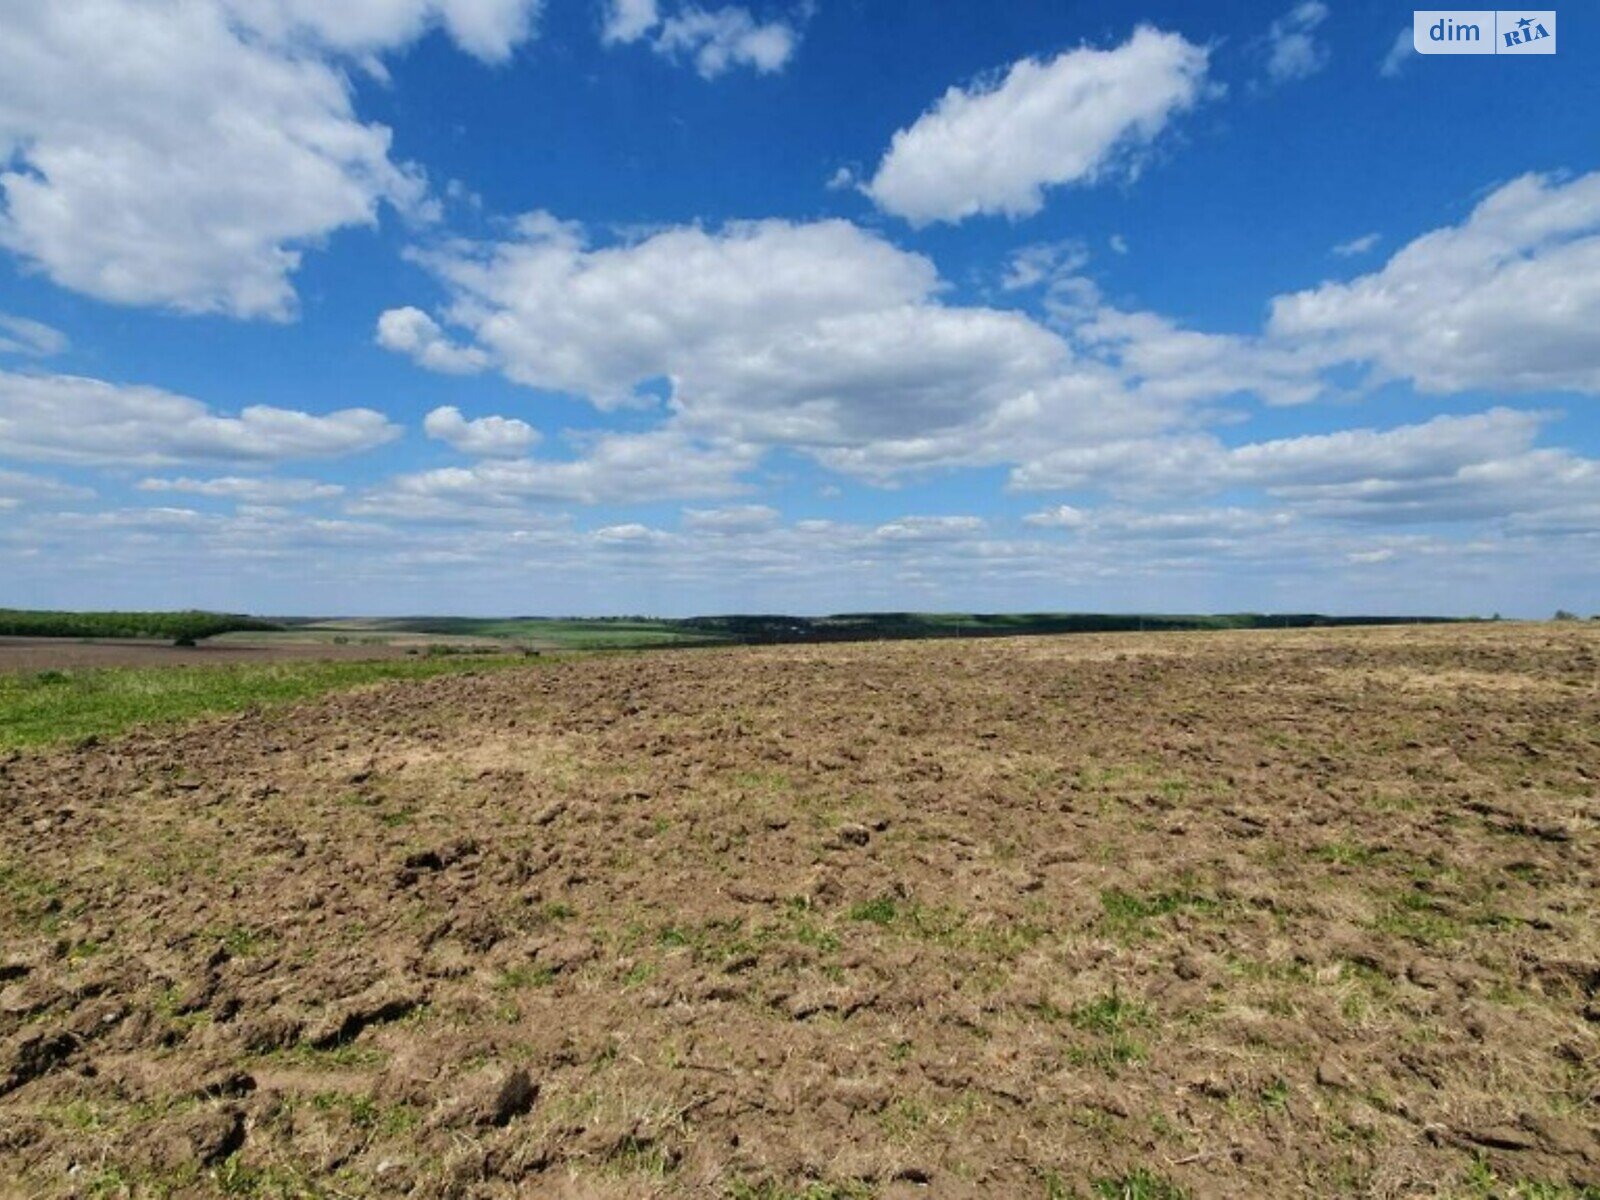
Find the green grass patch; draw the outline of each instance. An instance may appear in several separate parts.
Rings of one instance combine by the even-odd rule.
[[[1100,893],[1104,924],[1111,932],[1125,935],[1141,932],[1148,922],[1183,911],[1210,912],[1218,907],[1217,900],[1186,889],[1163,891],[1143,895],[1112,887]]]
[[[1187,1192],[1164,1177],[1145,1168],[1138,1168],[1121,1176],[1100,1178],[1094,1181],[1092,1194],[1095,1200],[1186,1200]]]
[[[1137,1026],[1148,1024],[1150,1020],[1149,1010],[1143,1005],[1126,999],[1114,992],[1075,1006],[1068,1015],[1069,1022],[1076,1028],[1104,1035],[1115,1035]]]
[[[292,703],[336,690],[394,679],[422,679],[444,674],[525,666],[521,658],[498,660],[427,658],[414,660],[347,661],[301,661],[243,665],[116,668],[0,674],[0,749],[35,746],[96,736],[110,736],[137,725],[170,724],[210,714]]]

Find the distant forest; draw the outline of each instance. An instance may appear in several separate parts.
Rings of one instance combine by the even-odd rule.
[[[70,612],[0,609],[0,636],[84,638],[148,638],[188,642],[231,631],[275,631],[283,628],[281,624],[247,616],[196,611],[161,612]]]

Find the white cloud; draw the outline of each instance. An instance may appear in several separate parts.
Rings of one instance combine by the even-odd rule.
[[[685,433],[761,446],[789,445],[857,474],[880,474],[950,461],[994,461],[1001,443],[1114,425],[1124,434],[1163,419],[1139,403],[1108,405],[1119,384],[1108,367],[1077,363],[1062,337],[1019,312],[940,304],[943,285],[933,264],[847,222],[750,222],[714,231],[687,226],[655,232],[641,240],[591,250],[577,227],[540,215],[523,219],[515,239],[421,255],[455,295],[447,312],[508,377],[527,386],[583,395],[603,409],[641,403],[639,389],[668,380],[670,423]]]
[[[1600,171],[1565,182],[1533,173],[1504,184],[1483,199],[1460,225],[1430,231],[1401,249],[1377,272],[1276,298],[1271,307],[1268,337],[1307,348],[1328,362],[1369,363],[1378,379],[1405,378],[1422,391],[1447,392],[1478,388],[1600,392],[1600,238]]]
[[[1387,562],[1393,559],[1397,553],[1396,549],[1391,546],[1367,551],[1353,551],[1346,554],[1346,561],[1360,565],[1371,565]]]
[[[470,420],[465,419],[459,409],[453,406],[442,406],[432,410],[425,416],[424,429],[428,437],[444,442],[464,454],[486,457],[515,457],[523,454],[540,440],[540,434],[531,426],[520,419],[491,416]]]
[[[670,534],[639,523],[633,522],[601,527],[593,531],[592,536],[594,540],[602,545],[637,545],[664,542],[670,540]]]
[[[1113,234],[1108,238],[1108,243],[1113,252],[1119,255],[1124,255],[1128,253],[1129,247],[1127,240],[1122,234]]]
[[[919,225],[935,221],[954,222],[984,212],[1023,218],[1041,209],[1046,187],[1096,180],[1131,163],[1136,152],[1150,144],[1174,116],[1193,107],[1204,93],[1209,51],[1176,35],[1141,25],[1124,45],[1107,50],[1084,47],[1065,52],[1047,62],[1027,58],[1012,65],[1000,79],[982,81],[968,89],[953,87],[909,128],[898,131],[865,192],[883,209]]]
[[[872,535],[882,542],[923,542],[961,539],[982,532],[988,523],[982,518],[966,515],[948,515],[944,516],[909,516],[877,526]]]
[[[270,42],[290,45],[307,44],[351,54],[373,54],[412,43],[431,27],[441,27],[461,49],[487,62],[503,62],[518,44],[532,36],[543,0],[338,0],[220,0],[231,17]]]
[[[1025,246],[1013,253],[1000,285],[1006,290],[1019,290],[1053,282],[1074,275],[1090,261],[1088,251],[1081,241],[1069,239],[1051,243],[1037,243]]]
[[[655,53],[672,59],[691,61],[702,78],[713,79],[735,67],[749,67],[762,74],[781,71],[798,47],[800,36],[795,27],[786,21],[759,21],[747,8],[732,5],[709,10],[692,4],[683,5],[672,15],[663,17],[655,0],[610,0],[604,11],[602,39],[606,44],[629,43],[648,38]]]
[[[1408,60],[1414,53],[1414,30],[1412,25],[1406,25],[1398,31],[1393,42],[1380,63],[1379,74],[1387,78],[1397,77]]]
[[[1086,527],[1090,520],[1090,514],[1081,508],[1063,504],[1049,509],[1026,515],[1023,520],[1030,525],[1049,528],[1080,529]]]
[[[1018,490],[1102,488],[1123,496],[1214,492],[1237,486],[1263,487],[1336,485],[1380,478],[1399,480],[1438,477],[1529,449],[1548,414],[1498,408],[1477,415],[1436,417],[1424,423],[1385,430],[1359,429],[1250,443],[1230,448],[1209,433],[1145,440],[1126,440],[1054,451],[1014,470],[1011,483]]]
[[[470,519],[488,510],[520,511],[528,505],[628,503],[734,495],[746,489],[739,477],[754,465],[758,455],[751,448],[723,441],[693,439],[668,429],[641,434],[607,433],[589,440],[578,457],[568,460],[526,458],[483,461],[468,467],[443,468],[395,476],[351,504],[350,512],[375,516],[397,511],[422,518]]]
[[[0,354],[12,354],[33,357],[46,357],[63,352],[70,345],[66,335],[46,324],[30,319],[0,313]]]
[[[1316,39],[1315,32],[1329,14],[1328,6],[1320,0],[1305,0],[1273,22],[1267,34],[1267,74],[1272,83],[1283,83],[1307,77],[1323,69],[1328,61],[1328,48]]]
[[[156,465],[198,461],[266,462],[347,455],[374,447],[397,437],[401,431],[378,412],[363,408],[345,409],[322,416],[265,405],[246,406],[237,416],[220,416],[199,401],[151,387],[114,384],[90,378],[62,375],[27,375],[0,371],[0,445],[8,457],[43,462]]]
[[[457,345],[444,335],[437,322],[426,313],[414,307],[403,307],[382,313],[377,324],[376,342],[387,349],[406,354],[428,369],[446,373],[468,374],[482,370],[488,361],[487,355],[475,348]]]
[[[1324,360],[1294,345],[1246,335],[1206,333],[1182,328],[1170,319],[1152,312],[1126,312],[1103,302],[1096,288],[1084,279],[1059,282],[1046,305],[1083,352],[1098,357],[1116,370],[1129,388],[1162,405],[1186,404],[1249,392],[1275,404],[1299,404],[1315,399],[1323,389],[1318,376]]]
[[[209,478],[178,477],[174,478],[151,477],[140,480],[136,486],[140,491],[160,493],[179,493],[234,500],[245,504],[276,505],[330,499],[344,495],[344,486],[308,479],[288,478],[225,476]]]
[[[1381,234],[1372,232],[1335,245],[1330,252],[1339,257],[1353,257],[1363,255],[1374,249],[1381,239]]]
[[[1067,529],[1122,540],[1157,540],[1171,542],[1211,542],[1284,529],[1293,522],[1294,516],[1287,512],[1253,507],[1198,508],[1176,511],[1145,511],[1133,509],[1109,508],[1090,511],[1063,505],[1025,516],[1024,522],[1038,527]]]
[[[1600,463],[1563,450],[1535,448],[1535,439],[1552,414],[1497,408],[1482,413],[1440,416],[1422,423],[1385,430],[1353,429],[1227,447],[1209,434],[1120,442],[1054,451],[1013,471],[1011,483],[1016,490],[1103,490],[1122,499],[1145,500],[1167,496],[1196,496],[1252,488],[1286,512],[1325,520],[1385,524],[1509,520],[1549,521],[1600,503]],[[1065,506],[1026,518],[1033,524],[1078,527],[1104,524],[1104,516]]]
[[[768,505],[751,504],[708,509],[684,508],[681,525],[686,529],[721,534],[746,533],[770,528],[778,523],[780,513]]]
[[[0,60],[0,244],[62,286],[111,302],[286,320],[296,311],[292,277],[306,247],[343,228],[373,224],[383,202],[407,212],[422,212],[425,188],[416,169],[391,161],[389,129],[357,118],[346,68],[356,55],[371,71],[382,71],[376,54],[403,46],[437,23],[474,55],[497,61],[530,29],[535,0],[196,0],[180,5],[154,5],[133,0],[55,0],[9,6]]]
[[[90,499],[96,495],[93,489],[68,484],[50,477],[0,468],[0,508],[12,509],[35,501],[56,502]]]
[[[1373,274],[1277,299],[1260,334],[1190,330],[1160,313],[1120,310],[1081,274],[1082,248],[1070,242],[1027,247],[1012,260],[1004,280],[1012,294],[1042,308],[1044,321],[1017,310],[945,303],[946,286],[931,262],[849,222],[754,222],[651,230],[636,239],[592,247],[583,228],[540,214],[524,217],[502,242],[450,244],[415,256],[445,283],[450,338],[431,317],[411,350],[427,363],[429,346],[442,342],[527,386],[585,397],[602,409],[645,406],[661,413],[655,434],[739,449],[741,470],[775,447],[795,450],[840,473],[880,483],[935,468],[1008,464],[1016,487],[1072,487],[1075,480],[1104,480],[1123,492],[1195,489],[1224,474],[1243,486],[1281,486],[1244,471],[1253,454],[1289,454],[1284,446],[1227,452],[1216,438],[1191,431],[1227,416],[1215,406],[1243,397],[1294,405],[1353,388],[1339,368],[1371,363],[1370,379],[1412,377],[1422,389],[1600,387],[1600,351],[1590,333],[1600,317],[1600,175],[1560,184],[1532,176],[1494,191],[1462,225],[1421,236]],[[1417,435],[1433,445],[1454,437],[1501,439],[1536,428],[1539,418],[1498,409],[1481,423],[1451,417]],[[612,486],[587,487],[582,465],[542,462],[521,480],[529,492],[573,497],[627,494]],[[1405,434],[1354,431],[1393,451]]]
[[[602,39],[606,44],[619,43],[630,43],[640,39],[661,23],[656,0],[609,0],[605,7],[603,20]]]

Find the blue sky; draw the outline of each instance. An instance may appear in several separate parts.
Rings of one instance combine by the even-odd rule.
[[[72,607],[206,607],[289,613],[578,613],[900,609],[1324,610],[1529,615],[1600,608],[1600,163],[1595,162],[1600,76],[1584,11],[1569,10],[1556,56],[1421,57],[1409,50],[1411,10],[1384,3],[944,3],[682,4],[672,0],[187,0],[66,0],[47,6],[0,0],[0,604]]]

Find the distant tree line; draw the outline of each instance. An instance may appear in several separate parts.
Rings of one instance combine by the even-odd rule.
[[[70,612],[0,609],[0,636],[100,638],[146,638],[188,643],[226,632],[241,631],[272,631],[282,629],[281,625],[249,616],[198,611],[164,612]]]

